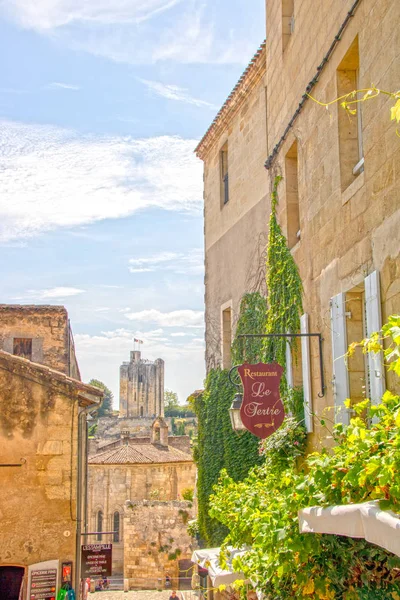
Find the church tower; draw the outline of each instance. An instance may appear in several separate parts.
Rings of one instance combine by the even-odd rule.
[[[164,361],[160,358],[153,361],[142,359],[140,351],[131,351],[130,356],[130,362],[124,362],[120,368],[120,409],[119,418],[142,417],[162,417],[164,414]]]

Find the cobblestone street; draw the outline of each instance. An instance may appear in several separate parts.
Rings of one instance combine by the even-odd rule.
[[[168,599],[172,591],[165,590],[161,591],[153,590],[137,590],[128,592],[120,591],[106,591],[91,593],[88,596],[88,600],[168,600]],[[180,592],[178,591],[179,598],[181,598]]]

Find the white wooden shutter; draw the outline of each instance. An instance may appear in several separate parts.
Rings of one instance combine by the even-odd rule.
[[[301,344],[303,388],[304,398],[305,425],[308,433],[313,432],[312,399],[311,374],[310,343],[310,337],[301,337]],[[308,314],[304,313],[300,318],[301,333],[309,333],[308,318]]]
[[[333,375],[334,408],[335,414],[335,423],[342,423],[347,426],[350,421],[350,411],[345,407],[344,402],[349,396],[349,380],[347,366],[345,358],[348,347],[347,343],[346,322],[345,294],[341,293],[331,298],[331,321],[332,343]]]
[[[374,271],[365,278],[365,298],[366,320],[366,332],[368,337],[375,332],[379,331],[382,327],[381,305],[380,294],[380,280],[378,271]],[[371,404],[379,404],[380,400],[386,389],[383,353],[369,353],[368,358],[370,393]]]
[[[289,387],[292,388],[293,386],[293,369],[292,360],[291,347],[290,343],[291,339],[286,337],[286,380]]]

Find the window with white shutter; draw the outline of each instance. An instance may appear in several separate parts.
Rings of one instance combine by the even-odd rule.
[[[304,398],[305,425],[308,433],[313,432],[313,417],[311,377],[310,337],[301,337],[301,344],[303,388]],[[309,333],[308,314],[304,313],[300,318],[301,333]]]
[[[367,336],[380,330],[382,326],[380,290],[380,279],[378,271],[374,271],[365,278],[365,301],[366,323],[366,332]],[[370,390],[370,397],[372,404],[378,404],[386,389],[385,382],[385,375],[383,357],[383,353],[368,353],[368,363]]]
[[[348,347],[347,343],[346,320],[346,299],[344,293],[340,293],[331,299],[331,322],[332,344],[333,372],[333,381],[334,401],[335,423],[342,423],[348,426],[350,419],[350,411],[345,407],[344,402],[349,396],[349,379],[345,357]]]

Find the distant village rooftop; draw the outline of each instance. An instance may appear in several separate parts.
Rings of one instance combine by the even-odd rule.
[[[162,446],[157,444],[147,443],[145,444],[138,444],[133,446],[125,445],[100,453],[89,458],[89,464],[147,464],[151,463],[158,464],[162,463],[193,462],[192,457],[186,453],[170,446]]]
[[[266,68],[266,40],[264,40],[237,83],[221,108],[203,137],[200,141],[195,150],[197,156],[202,160],[220,135],[226,125],[243,104],[246,99],[248,92],[260,79],[265,74]]]

